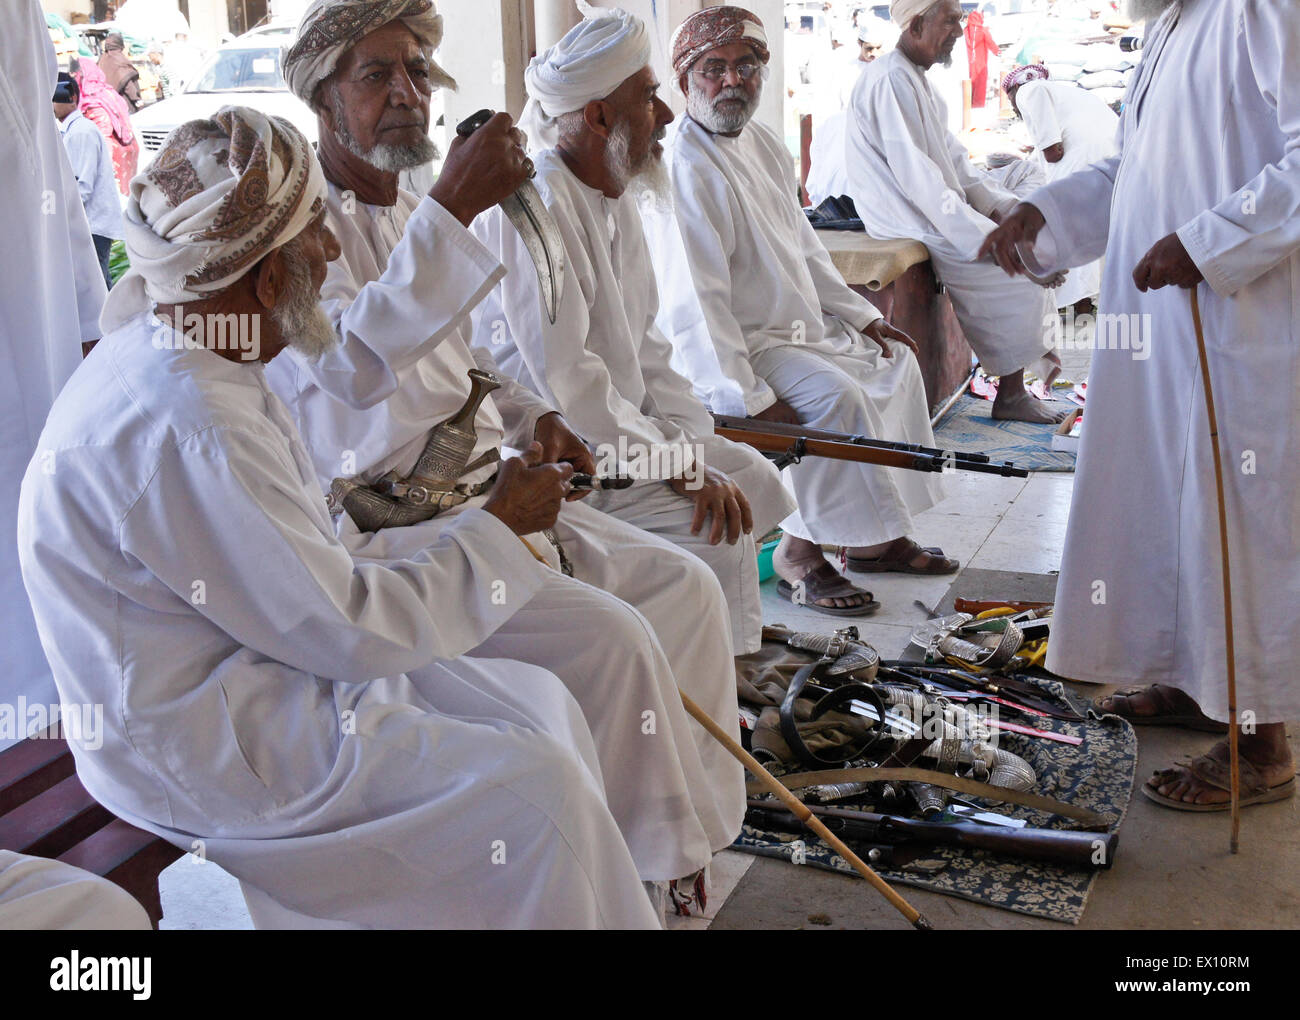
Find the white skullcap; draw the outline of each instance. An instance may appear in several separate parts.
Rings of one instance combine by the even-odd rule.
[[[651,36],[642,20],[619,8],[594,8],[582,0],[578,0],[578,7],[585,17],[555,45],[532,59],[525,73],[529,101],[521,117],[520,126],[528,135],[530,148],[537,150],[553,147],[559,140],[554,118],[583,108],[587,103],[605,98],[651,60]]]
[[[890,7],[890,17],[898,26],[905,29],[916,16],[925,14],[942,0],[892,0]]]

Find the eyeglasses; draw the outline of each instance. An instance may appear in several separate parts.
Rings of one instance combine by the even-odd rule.
[[[722,81],[730,71],[734,71],[738,78],[742,81],[748,81],[766,69],[764,65],[751,61],[746,61],[732,65],[722,61],[712,61],[705,64],[703,68],[692,72],[700,77],[712,82]]]

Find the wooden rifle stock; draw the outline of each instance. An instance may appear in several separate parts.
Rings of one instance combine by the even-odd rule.
[[[1015,467],[1013,463],[992,464],[988,455],[939,449],[872,439],[847,434],[745,418],[735,418],[714,414],[715,433],[732,441],[749,445],[764,452],[799,457],[810,455],[922,471],[940,472],[948,469],[963,470],[1013,477],[1028,477],[1028,470]]]
[[[1110,869],[1117,847],[1119,834],[1031,828],[1016,828],[972,822],[934,822],[846,809],[806,804],[808,808],[833,832],[847,841],[894,845],[911,844],[960,847],[1072,867]],[[749,800],[748,804],[750,824],[786,831],[799,831],[802,827],[792,814],[779,809],[773,802]]]

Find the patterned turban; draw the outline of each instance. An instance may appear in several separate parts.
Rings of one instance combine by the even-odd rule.
[[[318,85],[331,75],[346,51],[363,37],[395,20],[399,20],[414,33],[421,47],[433,51],[440,43],[443,32],[442,17],[437,14],[432,0],[313,0],[304,14],[293,39],[283,47],[281,63],[284,77],[291,90],[310,106]],[[443,69],[431,60],[430,79],[433,85],[456,89],[456,81]]]
[[[529,137],[529,144],[534,150],[552,147],[558,142],[557,117],[583,108],[587,103],[605,98],[651,60],[651,36],[642,20],[618,8],[594,8],[582,0],[578,0],[578,7],[585,17],[557,43],[532,59],[525,73],[529,101],[520,119],[520,126]]]
[[[901,28],[906,29],[914,18],[925,14],[941,0],[892,0],[890,7],[890,18]]]
[[[1001,83],[1002,89],[1009,95],[1013,90],[1030,81],[1037,80],[1045,80],[1049,78],[1049,70],[1045,65],[1036,63],[1018,67],[1006,74]]]
[[[199,300],[238,281],[264,256],[298,236],[323,207],[326,186],[322,170],[308,141],[289,121],[244,107],[226,106],[210,120],[193,120],[172,130],[150,166],[131,181],[129,201],[124,212],[125,242],[131,268],[110,292],[100,319],[105,334],[153,305]]]
[[[673,34],[670,44],[671,60],[674,74],[678,79],[705,53],[734,42],[748,43],[762,63],[766,64],[771,58],[762,21],[752,12],[738,6],[718,6],[703,9],[686,18]]]

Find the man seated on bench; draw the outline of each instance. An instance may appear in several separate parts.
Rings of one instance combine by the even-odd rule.
[[[115,288],[103,314],[105,337],[58,396],[23,484],[18,529],[21,563],[40,635],[64,703],[104,705],[104,742],[97,751],[73,741],[79,777],[89,792],[120,817],[215,861],[240,879],[258,926],[387,927],[657,926],[657,919],[606,800],[591,735],[576,703],[552,673],[510,660],[461,658],[545,584],[548,573],[519,539],[554,522],[571,467],[537,464],[537,449],[507,463],[488,503],[461,515],[433,546],[408,559],[356,560],[338,540],[308,455],[282,404],[268,390],[262,366],[289,345],[310,355],[334,341],[317,302],[327,263],[340,249],[324,222],[325,180],[309,144],[287,121],[228,106],[213,118],[177,127],[147,173],[135,178],[126,217],[131,272]],[[486,135],[464,159],[489,205],[514,190],[519,180],[498,170],[500,145]],[[651,758],[666,746],[648,737],[637,752]],[[395,362],[422,352],[389,350]]]
[[[888,323],[874,306],[846,285],[798,205],[792,162],[781,138],[753,118],[759,104],[769,56],[764,27],[756,15],[738,6],[702,9],[685,20],[673,36],[672,69],[686,98],[687,114],[670,131],[668,145],[674,207],[652,211],[645,219],[663,298],[659,318],[699,396],[719,413],[927,446],[933,446],[924,383],[911,339]],[[791,599],[801,586],[804,605],[831,616],[860,616],[879,608],[871,593],[846,581],[822,555],[822,544],[846,547],[849,570],[952,574],[960,564],[912,541],[913,516],[943,499],[942,476],[812,457],[786,470],[799,507],[782,525],[784,534],[773,560],[781,593]]]

